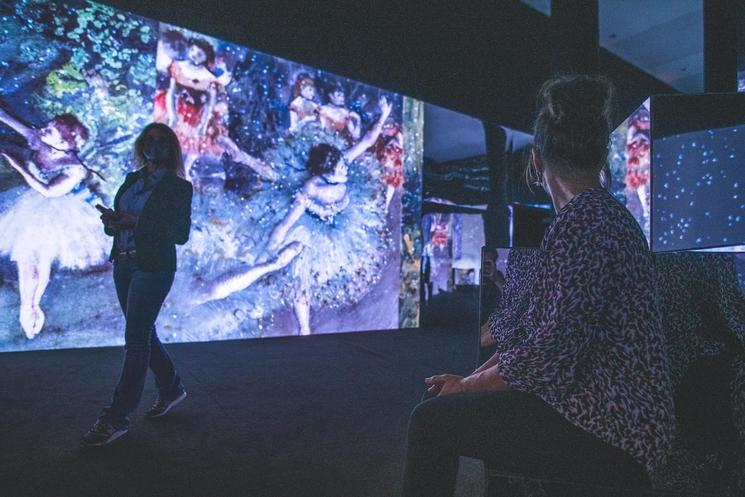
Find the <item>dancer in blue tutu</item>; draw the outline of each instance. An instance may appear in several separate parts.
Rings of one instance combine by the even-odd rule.
[[[239,225],[238,233],[225,234],[226,238],[239,240],[231,258],[211,265],[196,293],[200,303],[223,299],[248,288],[266,274],[285,268],[273,281],[251,287],[250,301],[259,302],[267,309],[291,304],[296,317],[300,334],[311,334],[310,315],[312,308],[339,307],[358,301],[378,279],[391,244],[385,217],[385,195],[380,178],[380,166],[373,154],[364,154],[376,141],[392,107],[384,96],[379,103],[380,116],[362,139],[349,149],[341,150],[345,142],[318,127],[307,126],[287,138],[285,144],[268,155],[266,162],[280,172],[278,180],[249,199],[248,203],[235,211],[242,218],[236,222],[204,222],[208,232]],[[198,234],[192,248],[199,250],[200,243]],[[297,167],[297,157],[305,158],[303,166]],[[206,245],[213,234],[203,236]]]

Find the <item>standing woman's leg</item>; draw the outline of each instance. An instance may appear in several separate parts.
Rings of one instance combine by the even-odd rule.
[[[150,347],[151,351],[149,365],[155,376],[156,385],[159,392],[159,399],[173,399],[185,390],[180,377],[177,373],[173,362],[159,338],[155,326],[153,326],[151,336]]]
[[[127,300],[130,282],[133,274],[136,269],[134,262],[125,260],[126,261],[114,262],[113,269],[113,276],[117,297],[125,319],[127,316]]]
[[[134,410],[140,400],[150,359],[150,346],[154,323],[173,282],[174,272],[147,272],[138,270],[133,261],[121,261],[115,269],[115,281],[120,301],[125,312],[126,323],[125,330],[125,357],[121,375],[113,396],[112,404],[104,410],[104,417],[115,423],[127,424],[127,415]]]

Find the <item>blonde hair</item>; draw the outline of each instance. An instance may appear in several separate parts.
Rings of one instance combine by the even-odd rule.
[[[185,177],[182,152],[178,139],[174,131],[168,126],[162,123],[154,122],[149,124],[144,128],[135,141],[134,148],[134,157],[137,164],[143,167],[147,161],[143,154],[145,139],[151,129],[157,129],[161,131],[165,134],[167,143],[170,149],[169,160],[163,165],[166,169],[181,178]]]

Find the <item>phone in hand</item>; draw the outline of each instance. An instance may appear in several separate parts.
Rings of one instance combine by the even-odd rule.
[[[106,207],[100,204],[96,204],[94,207],[100,212],[103,214],[107,214],[111,215],[115,212],[111,209]]]

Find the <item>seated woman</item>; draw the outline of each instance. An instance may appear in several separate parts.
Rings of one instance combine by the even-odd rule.
[[[507,323],[494,319],[495,355],[468,377],[438,374],[425,380],[432,398],[422,401],[410,415],[403,496],[452,496],[459,455],[483,459],[490,468],[542,477],[626,487],[648,487],[651,475],[665,461],[675,423],[670,378],[657,304],[652,262],[645,238],[631,214],[601,185],[599,177],[606,160],[609,135],[610,83],[601,77],[575,76],[548,81],[540,91],[531,171],[550,195],[557,214],[542,240],[536,278],[527,309],[517,322]]]

